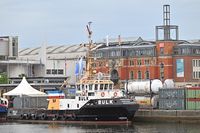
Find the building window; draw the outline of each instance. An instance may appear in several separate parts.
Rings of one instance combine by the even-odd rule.
[[[57,69],[52,69],[52,74],[57,74]]]
[[[123,57],[128,56],[128,51],[126,50],[124,50],[122,51]]]
[[[129,52],[129,56],[135,56],[135,51],[134,50],[130,50]]]
[[[150,76],[149,71],[146,71],[145,73],[145,77],[146,79],[150,79]]]
[[[116,56],[121,56],[121,51],[119,50],[116,51]]]
[[[96,56],[98,58],[102,58],[103,56],[103,52],[98,52]]]
[[[160,54],[163,55],[164,53],[164,47],[160,47]]]
[[[58,74],[63,74],[64,73],[63,69],[58,69]]]
[[[160,72],[160,79],[163,80],[164,80],[164,72]]]
[[[200,59],[193,59],[192,61],[193,75],[193,79],[200,79]]]
[[[114,50],[110,52],[110,56],[112,57],[116,56],[116,51]]]
[[[163,80],[164,78],[164,64],[162,62],[160,65],[160,79]]]
[[[145,58],[144,63],[146,66],[150,65],[150,60],[149,59],[146,59]]]
[[[138,79],[142,79],[142,75],[141,71],[138,71]]]
[[[141,59],[138,59],[137,61],[137,65],[142,65],[142,63]]]
[[[161,70],[162,69],[164,69],[164,64],[162,62],[160,65]]]
[[[51,69],[47,69],[46,72],[46,74],[51,74]]]
[[[130,66],[134,66],[134,60],[130,60],[129,62]]]
[[[130,73],[130,79],[133,80],[134,78],[134,72],[132,70]]]

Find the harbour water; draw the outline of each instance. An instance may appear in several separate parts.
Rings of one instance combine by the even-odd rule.
[[[135,123],[128,125],[105,125],[107,124],[102,125],[90,124],[91,125],[77,124],[58,124],[54,123],[48,124],[38,124],[18,123],[0,123],[0,133],[94,133],[92,132],[99,133],[105,133],[109,132],[118,133],[126,132],[135,133],[198,133],[200,132],[200,128],[199,124],[193,124],[173,123]]]

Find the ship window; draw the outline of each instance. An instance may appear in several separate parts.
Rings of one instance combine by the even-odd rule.
[[[89,90],[92,90],[92,84],[89,84]]]
[[[80,91],[81,89],[80,90],[80,85],[77,85],[77,90]]]
[[[98,84],[95,84],[95,90],[98,90]]]
[[[109,87],[110,90],[112,90],[112,84],[110,84]]]
[[[108,84],[105,84],[105,86],[104,90],[107,90],[108,88]]]
[[[93,91],[92,93],[88,93],[88,96],[94,96],[94,95]]]
[[[85,85],[85,90],[88,90],[88,85]]]
[[[85,90],[84,85],[82,85],[82,90]]]
[[[77,104],[77,108],[79,108],[79,104]]]
[[[100,84],[100,90],[103,90],[103,84]]]
[[[67,104],[68,109],[69,108],[69,104]]]

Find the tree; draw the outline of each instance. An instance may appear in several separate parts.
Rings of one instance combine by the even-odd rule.
[[[0,73],[0,84],[7,84],[8,82],[8,78],[6,73]]]

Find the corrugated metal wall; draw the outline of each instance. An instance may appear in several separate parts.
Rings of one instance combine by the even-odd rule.
[[[185,88],[169,88],[165,89],[165,88],[163,89],[159,89],[159,109],[170,110],[185,110]]]
[[[13,104],[13,108],[19,109],[26,108],[45,108],[47,109],[48,104],[47,97],[18,97],[14,98]]]
[[[189,110],[200,110],[200,87],[189,87],[191,88],[187,88],[186,91],[186,109]]]

